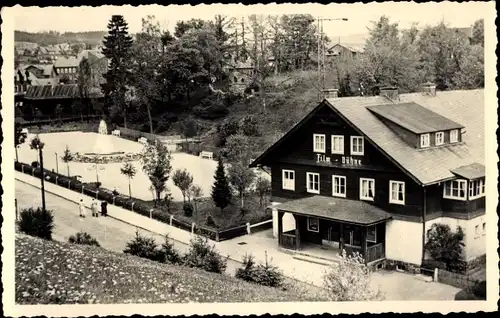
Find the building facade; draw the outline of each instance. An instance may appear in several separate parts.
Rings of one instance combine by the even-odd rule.
[[[349,253],[360,252],[368,263],[380,262],[388,260],[419,266],[427,256],[424,250],[427,233],[433,223],[447,223],[454,232],[459,225],[465,232],[464,259],[469,262],[485,253],[486,224],[484,220],[485,208],[484,123],[478,119],[480,111],[471,110],[472,105],[483,105],[483,90],[435,93],[428,85],[425,93],[399,95],[396,88],[383,88],[380,96],[335,98],[326,99],[252,163],[251,167],[263,166],[270,167],[272,178],[272,196],[275,231],[280,247],[297,250],[304,249],[313,244],[336,250],[345,250]]]

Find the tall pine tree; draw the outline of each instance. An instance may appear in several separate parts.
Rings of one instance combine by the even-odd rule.
[[[106,82],[103,86],[103,91],[105,98],[105,114],[115,118],[120,115],[123,115],[123,122],[125,127],[127,127],[126,116],[127,118],[127,104],[128,102],[126,98],[127,88],[130,78],[131,50],[133,43],[133,39],[128,33],[128,25],[122,15],[113,15],[108,25],[108,35],[104,37],[103,44],[103,48],[102,52],[110,62],[107,73],[104,75]]]
[[[226,176],[224,166],[222,160],[223,159],[219,159],[217,168],[214,176],[215,180],[212,189],[211,197],[217,207],[223,211],[224,208],[228,206],[231,201],[232,196],[231,191],[228,180]]]

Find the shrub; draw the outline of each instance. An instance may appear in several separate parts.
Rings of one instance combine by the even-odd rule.
[[[481,281],[474,285],[472,289],[473,294],[477,297],[484,300],[486,299],[486,281]]]
[[[165,241],[162,245],[159,251],[160,261],[163,262],[174,264],[180,264],[182,260],[182,258],[180,254],[171,241],[168,234],[165,237]]]
[[[38,161],[33,161],[31,164],[32,167],[34,168],[38,168],[39,166],[39,165]]]
[[[184,214],[185,216],[190,217],[193,215],[194,208],[192,204],[190,202],[186,202],[183,204],[183,208]]]
[[[242,131],[244,135],[251,136],[260,136],[261,134],[258,122],[253,115],[247,115],[242,119],[240,124],[241,130]]]
[[[462,268],[465,268],[463,259],[464,233],[461,227],[457,226],[456,232],[453,232],[448,225],[444,224],[434,223],[427,233],[428,242],[425,245],[425,249],[433,259],[440,261],[446,264],[447,270],[452,271],[462,271]]]
[[[239,122],[234,120],[227,120],[217,126],[217,133],[218,137],[217,146],[221,147],[225,146],[226,141],[229,136],[234,135],[238,133],[240,129]]]
[[[19,230],[27,234],[49,240],[53,239],[52,238],[52,232],[54,225],[53,221],[54,219],[52,211],[42,209],[39,207],[35,209],[31,208],[23,209],[20,214],[19,226]]]
[[[284,277],[281,271],[276,267],[270,264],[267,260],[267,253],[266,256],[266,263],[256,265],[253,256],[249,255],[245,255],[243,259],[243,267],[238,269],[237,269],[235,277],[240,279],[262,285],[270,287],[278,287],[282,286],[284,281]]]
[[[126,247],[123,252],[129,254],[148,259],[155,261],[162,261],[162,256],[158,249],[156,244],[154,238],[145,237],[140,235],[138,230],[134,239],[127,243]]]
[[[191,240],[189,252],[184,256],[184,264],[189,267],[193,267],[203,269],[206,271],[216,273],[222,273],[226,270],[227,266],[227,258],[222,257],[215,249],[214,246],[210,246],[207,238],[196,235],[194,239]]]
[[[214,219],[210,213],[207,217],[206,224],[208,226],[213,227],[217,227],[216,223],[215,223]]]
[[[75,234],[77,235],[71,235],[68,240],[69,242],[70,243],[84,245],[96,246],[100,246],[100,245],[96,239],[86,232],[81,231],[79,232]]]

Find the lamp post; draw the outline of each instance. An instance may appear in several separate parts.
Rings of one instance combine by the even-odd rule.
[[[57,174],[59,174],[58,165],[58,156],[57,152],[55,152],[56,164],[56,170]]]
[[[30,147],[31,149],[36,150],[39,156],[39,161],[41,172],[41,179],[40,177],[41,183],[42,206],[42,208],[45,212],[46,208],[45,197],[44,178],[45,180],[43,161],[43,152],[44,144],[40,139],[38,135],[36,137],[31,140]]]

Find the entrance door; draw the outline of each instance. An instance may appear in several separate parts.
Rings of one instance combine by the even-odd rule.
[[[361,254],[361,228],[357,227],[358,226],[349,225],[345,224],[347,225],[344,225],[343,236],[344,249],[346,250],[347,254],[351,254],[354,252],[360,252]]]
[[[328,222],[324,228],[323,234],[322,237],[322,244],[336,249],[339,249],[340,234],[339,231],[339,224],[334,222]]]

